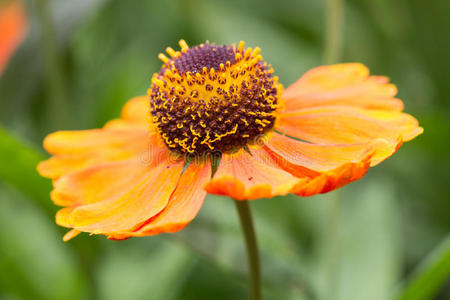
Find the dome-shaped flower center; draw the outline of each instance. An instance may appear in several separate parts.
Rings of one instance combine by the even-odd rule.
[[[237,46],[216,45],[207,43],[191,48],[182,40],[180,42],[181,52],[167,48],[170,59],[161,53],[159,57],[164,63],[159,73],[154,74],[150,92],[151,112],[153,121],[156,125],[163,140],[169,148],[179,153],[188,154],[203,154],[214,150],[229,152],[253,143],[274,126],[278,104],[278,99],[282,89],[281,85],[277,81],[277,76],[272,77],[273,69],[262,60],[259,48],[245,50],[243,41]]]

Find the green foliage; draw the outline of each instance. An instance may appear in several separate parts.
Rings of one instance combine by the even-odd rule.
[[[31,147],[22,143],[7,133],[4,129],[0,127],[0,177],[2,181],[11,184],[36,201],[46,209],[52,212],[56,211],[48,200],[51,187],[49,181],[39,176],[36,170],[37,164],[46,157]]]
[[[108,120],[117,116],[126,99],[146,93],[151,76],[161,66],[156,56],[168,46],[174,47],[181,37],[194,44],[208,40],[219,43],[245,41],[252,46],[260,46],[264,55],[286,86],[293,82],[304,72],[322,62],[325,1],[194,0],[190,1],[122,1],[118,0],[72,1],[50,1],[56,33],[56,46],[62,74],[60,80],[65,92],[64,110],[69,111],[70,120],[54,121],[54,104],[33,1],[28,6],[32,21],[29,35],[0,78],[0,275],[0,299],[244,299],[247,295],[247,272],[243,240],[233,203],[225,197],[208,196],[199,216],[181,233],[113,242],[98,236],[82,235],[66,244],[61,241],[63,231],[54,224],[55,207],[49,197],[52,182],[37,175],[36,164],[46,157],[41,147],[43,137],[52,131],[70,128],[82,129],[102,126]],[[405,101],[406,111],[413,113],[425,128],[425,134],[406,145],[393,157],[373,170],[362,180],[334,193],[308,198],[289,196],[252,202],[263,267],[264,295],[266,299],[444,300],[450,297],[449,278],[450,268],[448,180],[450,176],[450,127],[449,114],[450,40],[443,34],[450,25],[448,1],[401,0],[397,1],[347,0],[345,6],[344,61],[362,61],[376,74],[386,74],[399,86],[399,96]]]
[[[448,279],[450,275],[450,235],[447,236],[426,258],[417,268],[399,294],[400,295],[394,299],[403,300],[416,300],[429,299],[436,295],[441,287]]]

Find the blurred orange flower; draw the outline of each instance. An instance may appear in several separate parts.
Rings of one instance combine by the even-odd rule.
[[[12,55],[24,38],[27,31],[28,24],[24,4],[20,1],[7,1],[0,4],[0,27],[1,31],[0,38],[0,75],[2,74],[8,62]]]
[[[396,152],[403,142],[413,139],[423,131],[414,117],[403,112],[403,102],[395,97],[398,89],[384,76],[369,76],[369,71],[363,64],[353,63],[318,67],[308,72],[284,91],[270,65],[264,62],[259,48],[244,48],[243,41],[237,46],[219,46],[207,43],[191,48],[182,40],[180,52],[167,47],[170,58],[161,53],[159,57],[164,63],[160,72],[153,75],[152,84],[147,96],[133,98],[123,108],[121,118],[109,122],[101,129],[55,132],[44,140],[44,148],[54,156],[38,165],[40,175],[53,179],[54,187],[50,197],[56,204],[64,207],[57,213],[56,221],[59,225],[73,229],[63,238],[67,240],[82,232],[106,235],[110,240],[178,231],[187,225],[197,214],[207,193],[226,195],[238,200],[265,198],[292,193],[305,196],[328,192],[362,177],[370,167],[376,165]],[[220,157],[220,161],[213,175],[211,163]]]

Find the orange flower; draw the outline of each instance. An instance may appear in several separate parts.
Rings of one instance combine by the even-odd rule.
[[[364,176],[370,166],[376,165],[396,152],[402,142],[411,140],[423,131],[414,117],[402,112],[403,102],[395,97],[396,88],[386,77],[372,76],[364,65],[356,63],[318,67],[308,72],[284,91],[270,65],[266,64],[259,53],[261,49],[244,49],[243,41],[237,46],[218,46],[207,43],[191,48],[182,39],[180,52],[167,47],[169,58],[162,54],[158,55],[164,63],[159,73],[155,73],[147,97],[132,98],[124,107],[120,119],[110,121],[101,129],[55,132],[44,140],[44,148],[54,156],[38,165],[39,174],[53,179],[54,187],[50,197],[56,204],[64,207],[57,213],[56,221],[59,225],[73,229],[63,238],[67,240],[82,232],[106,235],[110,240],[178,231],[187,225],[197,214],[207,193],[226,195],[238,200],[265,198],[292,193],[305,196],[328,192]],[[220,156],[221,160],[214,175],[210,163]]]
[[[8,2],[0,4],[0,26],[1,30],[0,39],[0,75],[1,75],[13,53],[22,41],[27,30],[27,20],[23,4],[19,1],[14,1]]]

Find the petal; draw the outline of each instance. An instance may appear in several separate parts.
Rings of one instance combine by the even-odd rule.
[[[121,118],[112,120],[105,124],[104,128],[113,129],[147,129],[149,125],[150,110],[149,100],[148,96],[139,96],[131,99],[126,103],[122,109]]]
[[[72,182],[79,190],[66,190],[66,194],[77,200],[81,200],[83,204],[75,207],[63,209],[57,215],[57,223],[82,231],[90,232],[96,234],[112,234],[133,231],[163,210],[167,205],[170,196],[173,192],[178,181],[184,165],[184,161],[174,162],[167,160],[152,168],[132,166],[124,166],[122,162],[115,167],[104,169],[98,166],[90,176],[78,177],[79,183]]]
[[[144,130],[115,130],[93,129],[91,130],[67,131],[58,131],[47,136],[44,140],[44,147],[50,154],[73,154],[86,153],[87,151],[94,152],[100,149],[109,148],[111,149],[118,148],[122,149],[135,148],[136,144],[145,145],[147,142],[148,133]]]
[[[63,175],[71,172],[81,170],[99,164],[110,162],[129,160],[142,161],[148,164],[152,160],[165,155],[168,152],[156,134],[150,135],[147,131],[141,130],[113,130],[95,129],[93,130],[58,132],[51,134],[45,139],[44,144],[48,151],[57,154],[49,159],[40,163],[37,169],[42,176],[53,178],[57,178]]]
[[[271,163],[269,153],[265,158],[260,156],[252,156],[243,149],[235,154],[224,154],[217,170],[212,180],[207,183],[205,187],[206,191],[213,194],[226,195],[238,200],[264,198],[269,198],[278,195],[284,195],[290,192],[293,186],[299,182],[299,179],[278,167],[276,167]]]
[[[201,207],[207,194],[203,188],[206,182],[211,179],[211,167],[209,163],[203,164],[190,164],[182,175],[179,182],[166,207],[157,215],[136,231],[119,237],[115,235],[115,239],[121,238],[122,239],[131,236],[140,236],[155,235],[164,232],[175,232],[181,230],[190,222],[194,219]]]
[[[0,26],[1,30],[0,39],[0,74],[3,72],[10,58],[25,36],[27,30],[28,24],[24,5],[19,1],[10,1],[12,2],[0,3]]]
[[[325,193],[343,186],[364,176],[372,164],[375,164],[392,154],[399,146],[395,148],[385,140],[381,139],[377,139],[368,143],[348,145],[326,145],[310,144],[295,140],[275,133],[267,143],[265,151],[269,152],[274,156],[274,161],[281,168],[298,177],[304,178],[292,188],[291,192],[301,196],[310,196],[319,193]]]
[[[314,143],[334,144],[345,143],[360,143],[369,142],[374,139],[379,138],[383,138],[394,144],[397,144],[398,139],[410,140],[422,132],[416,119],[405,113],[394,111],[364,109],[355,107],[335,106],[318,106],[320,107],[306,108],[290,113],[285,113],[280,115],[280,119],[277,125],[277,129],[283,133],[300,139]]]
[[[300,196],[311,196],[320,193],[325,193],[341,187],[347,184],[363,177],[367,172],[370,167],[371,154],[368,154],[361,162],[353,162],[344,164],[331,171],[324,172],[308,181],[304,181],[298,184],[293,188],[292,192]]]
[[[77,236],[82,232],[75,229],[73,229],[71,230],[64,235],[63,240],[64,241],[66,242]]]
[[[47,151],[55,156],[46,161],[40,163],[37,168],[39,173],[43,176],[51,178],[57,178],[67,173],[83,169],[98,164],[109,162],[120,161],[132,159],[144,159],[148,160],[153,152],[167,152],[167,149],[159,138],[153,125],[147,120],[149,116],[149,109],[148,98],[144,96],[133,98],[127,102],[122,110],[121,119],[113,120],[106,124],[103,129],[83,130],[77,131],[62,131],[53,133],[47,136],[44,141],[44,147]]]
[[[276,133],[274,133],[266,143],[267,149],[277,158],[277,163],[282,164],[284,168],[288,168],[290,172],[300,177],[304,176],[313,177],[323,172],[331,171],[347,163],[358,163],[365,160],[370,155],[370,165],[375,165],[393,154],[401,144],[401,139],[395,145],[383,139],[375,139],[367,143],[326,145],[305,143]]]
[[[55,204],[63,206],[78,205],[83,205],[97,202],[114,197],[120,194],[126,193],[130,189],[138,182],[144,180],[152,170],[152,167],[137,161],[125,161],[103,164],[99,164],[80,171],[70,173],[54,181],[54,189],[50,195]]]
[[[376,119],[382,122],[393,130],[399,131],[402,135],[403,141],[409,141],[413,139],[419,135],[423,133],[423,128],[419,126],[417,119],[410,115],[405,113],[400,113],[392,111],[376,110],[363,110],[363,112],[372,118]]]
[[[339,64],[315,68],[304,74],[300,79],[285,90],[282,96],[285,102],[285,111],[295,111],[306,107],[310,107],[326,105],[333,105],[356,106],[366,108],[392,110],[400,111],[404,108],[401,100],[394,98],[397,92],[395,85],[389,83],[387,77],[377,76],[369,76],[369,70],[364,65],[356,63],[349,63],[347,64]]]

